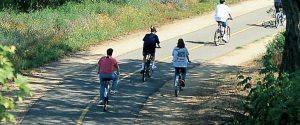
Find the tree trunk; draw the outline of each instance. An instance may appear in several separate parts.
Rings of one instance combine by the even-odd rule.
[[[283,1],[283,5],[284,11],[286,14],[287,21],[286,23],[286,27],[285,44],[283,54],[281,67],[280,71],[281,73],[286,72],[290,74],[300,69],[300,22],[300,0],[281,0]]]

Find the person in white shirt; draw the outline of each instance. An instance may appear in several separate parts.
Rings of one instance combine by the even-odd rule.
[[[189,58],[189,54],[188,50],[185,46],[184,40],[182,39],[178,39],[178,41],[177,46],[173,49],[172,54],[173,58],[172,63],[173,61],[173,65],[175,68],[175,74],[174,81],[175,83],[176,76],[179,75],[179,70],[181,70],[183,83],[183,87],[185,86],[184,81],[185,81],[187,65],[188,62],[191,62]]]
[[[224,29],[227,27],[227,20],[230,19],[232,20],[231,12],[230,8],[226,5],[225,4],[225,0],[220,0],[220,4],[217,5],[215,9],[215,21],[222,24],[223,28]],[[227,41],[227,39],[225,37],[227,36],[225,35],[224,34],[223,40]],[[226,30],[224,30],[224,33],[225,34],[226,34]]]

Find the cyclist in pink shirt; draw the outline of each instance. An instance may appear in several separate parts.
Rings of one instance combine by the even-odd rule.
[[[98,64],[98,70],[97,72],[99,76],[100,82],[100,99],[98,103],[101,104],[103,103],[104,97],[104,92],[106,87],[103,81],[104,78],[109,78],[113,80],[113,82],[111,92],[113,92],[114,93],[117,87],[119,74],[120,74],[119,67],[118,63],[116,59],[112,57],[113,50],[114,49],[111,48],[107,49],[107,56],[104,56],[99,59]],[[114,70],[118,71],[115,74]]]

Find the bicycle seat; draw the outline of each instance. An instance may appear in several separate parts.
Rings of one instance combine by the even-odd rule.
[[[111,81],[113,79],[109,78],[103,78],[103,81]]]
[[[218,26],[222,25],[222,22],[221,21],[217,21],[218,25]]]

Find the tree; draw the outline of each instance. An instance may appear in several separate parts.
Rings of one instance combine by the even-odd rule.
[[[282,0],[283,2],[283,7],[286,14],[287,19],[286,26],[285,42],[282,60],[281,69],[281,73],[286,72],[290,74],[296,72],[294,71],[300,70],[300,0]]]
[[[17,100],[12,97],[17,96],[19,101],[22,101],[24,96],[29,95],[31,94],[29,89],[27,85],[27,81],[24,77],[19,74],[15,74],[13,66],[9,59],[10,56],[14,53],[15,47],[11,47],[3,46],[0,43],[0,125],[2,121],[3,122],[15,122],[15,119],[13,115],[8,112],[10,110],[15,108],[15,100]],[[19,88],[14,91],[10,90],[11,87],[14,87]],[[9,93],[13,93],[14,94],[9,94]]]

